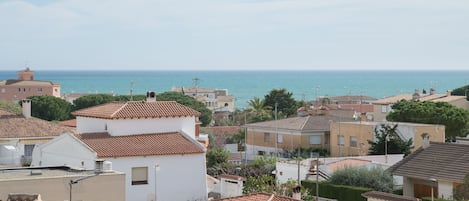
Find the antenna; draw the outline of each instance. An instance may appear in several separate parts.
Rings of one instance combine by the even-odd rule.
[[[132,79],[130,89],[130,101],[133,101],[133,90],[134,82]]]

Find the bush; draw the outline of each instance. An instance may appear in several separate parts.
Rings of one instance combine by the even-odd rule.
[[[369,188],[378,191],[391,193],[393,189],[393,178],[390,173],[385,171],[379,167],[373,167],[369,169],[366,167],[346,167],[346,168],[335,171],[330,178],[329,182],[333,184],[340,185],[357,186]]]
[[[352,186],[339,185],[335,185],[331,183],[327,182],[320,182],[319,185],[319,196],[327,198],[336,199],[339,201],[366,201],[366,198],[362,197],[361,194],[370,191],[372,191],[372,189],[368,188]],[[302,183],[303,187],[314,194],[315,194],[316,190],[316,185],[315,181],[304,180]]]

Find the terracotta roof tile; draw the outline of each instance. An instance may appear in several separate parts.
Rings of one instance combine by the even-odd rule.
[[[304,131],[318,130],[327,131],[330,129],[330,122],[336,122],[343,121],[341,122],[350,121],[354,120],[350,118],[342,118],[330,115],[317,115],[315,116],[295,117],[277,120],[249,124],[245,125],[249,128],[271,128],[286,129]]]
[[[465,177],[469,172],[469,145],[459,144],[452,144],[431,142],[430,146],[425,149],[421,148],[408,156],[388,169],[390,171],[395,175],[417,178],[427,180],[431,178],[434,178],[438,180],[443,180],[462,183]]]
[[[217,201],[297,201],[299,200],[289,197],[276,195],[272,194],[264,193],[258,193],[254,194],[246,195],[234,197],[229,198],[217,199]]]
[[[200,116],[200,112],[178,103],[175,101],[159,101],[155,102],[133,101],[127,102],[114,102],[100,105],[75,111],[76,112],[71,113],[76,116],[93,117],[97,118],[114,119],[141,118],[154,118],[171,117],[175,117]]]
[[[204,153],[204,149],[201,145],[197,145],[198,142],[189,140],[187,137],[180,133],[175,132],[173,133],[161,133],[136,135],[118,136],[111,136],[107,133],[89,133],[76,135],[78,139],[79,139],[97,153],[98,157],[102,158],[111,157],[147,156],[156,155],[194,154],[199,153]]]
[[[21,115],[19,115],[9,112],[0,109],[0,138],[16,138],[39,137],[49,137],[58,136],[63,133],[70,132],[74,133],[75,129],[73,128],[62,126],[57,123],[44,120],[40,119],[34,117],[26,118]]]

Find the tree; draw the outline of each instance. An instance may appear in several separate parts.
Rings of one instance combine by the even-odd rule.
[[[271,113],[272,109],[270,106],[266,105],[265,99],[261,99],[257,97],[254,97],[252,100],[248,101],[248,103],[247,110],[253,115],[250,115],[251,117],[249,121],[250,123],[263,121],[272,119],[271,118]]]
[[[248,177],[243,187],[243,194],[259,193],[260,192],[268,193],[272,193],[276,192],[276,188],[275,186],[276,182],[274,177],[269,175],[260,175],[262,176],[254,177]]]
[[[464,179],[464,183],[455,188],[454,193],[454,198],[459,201],[465,201],[469,200],[469,174],[467,174]]]
[[[297,101],[292,97],[294,95],[290,92],[286,91],[286,89],[272,89],[269,94],[265,95],[264,99],[265,101],[265,105],[271,107],[269,108],[275,109],[275,105],[277,104],[277,112],[278,112],[280,116],[285,116],[287,117],[297,113],[296,112],[299,106]]]
[[[345,168],[337,170],[330,176],[329,182],[338,185],[346,185],[364,187],[371,188],[377,191],[388,192],[392,192],[393,188],[393,178],[389,172],[385,171],[379,167],[372,167],[369,169],[363,166],[361,167],[350,167],[346,166]]]
[[[42,96],[32,96],[27,98],[31,100],[31,115],[38,118],[50,121],[56,120],[58,121],[67,120],[71,118],[72,105],[68,102],[60,98],[58,98],[53,96],[46,95]]]
[[[469,111],[457,107],[445,102],[413,101],[402,100],[395,103],[392,107],[393,111],[390,112],[386,118],[388,121],[409,122],[431,124],[440,124],[445,125],[445,133],[447,139],[452,139],[457,136],[465,136],[467,132],[468,125],[469,119]]]
[[[466,96],[466,100],[468,100],[469,102],[469,93],[468,95],[469,89],[469,85],[465,85],[465,86],[460,87],[452,90],[451,93],[451,95]]]
[[[387,146],[387,154],[404,154],[406,157],[411,151],[413,142],[412,139],[405,141],[401,139],[398,135],[396,131],[398,124],[394,125],[395,126],[381,124],[380,128],[376,127],[374,131],[376,139],[376,142],[368,140],[369,145],[370,143],[369,154],[372,155],[382,155],[386,153],[385,149]],[[385,143],[387,139],[387,144]]]
[[[227,162],[229,158],[229,151],[228,151],[223,148],[215,148],[217,149],[212,149],[208,151],[206,155],[207,159],[207,168],[211,168]]]
[[[159,101],[175,101],[181,104],[196,110],[201,113],[200,120],[202,124],[201,126],[204,126],[209,125],[212,119],[212,111],[205,106],[206,105],[198,101],[194,98],[190,96],[185,95],[179,92],[163,92],[165,93],[158,94],[156,98]]]
[[[73,101],[74,106],[74,110],[78,110],[80,109],[87,108],[98,105],[115,101],[115,97],[111,95],[107,94],[91,94],[93,95],[88,95],[82,96],[78,98]]]

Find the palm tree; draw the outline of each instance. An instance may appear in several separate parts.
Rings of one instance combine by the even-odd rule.
[[[254,97],[252,100],[248,101],[248,104],[247,108],[249,112],[253,115],[250,122],[257,122],[265,120],[271,119],[271,116],[268,114],[270,114],[272,109],[271,107],[266,105],[264,100],[257,97]]]

